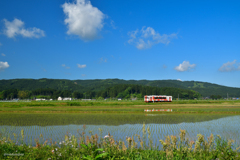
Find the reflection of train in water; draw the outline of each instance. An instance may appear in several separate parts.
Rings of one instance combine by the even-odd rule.
[[[145,96],[144,97],[144,101],[147,102],[172,102],[172,96],[160,95],[147,95]]]

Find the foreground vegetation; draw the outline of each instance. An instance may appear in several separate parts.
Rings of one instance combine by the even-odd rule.
[[[83,126],[83,130],[78,132],[80,134],[75,136],[70,134],[65,135],[65,141],[54,142],[50,139],[44,139],[42,134],[36,141],[36,146],[27,145],[24,142],[25,135],[23,130],[21,131],[20,142],[16,141],[18,135],[14,134],[15,140],[0,136],[0,159],[212,159],[240,159],[239,155],[238,148],[233,145],[234,140],[225,140],[218,136],[213,136],[212,134],[207,138],[200,134],[197,135],[197,141],[189,141],[186,137],[186,130],[180,130],[180,134],[177,136],[172,135],[170,136],[166,136],[165,140],[159,140],[160,144],[159,146],[154,146],[149,128],[144,124],[142,130],[144,136],[137,135],[130,137],[126,137],[126,140],[116,140],[110,134],[103,136],[100,128],[100,135],[94,134],[90,132],[90,136],[86,136],[85,130],[85,126]]]

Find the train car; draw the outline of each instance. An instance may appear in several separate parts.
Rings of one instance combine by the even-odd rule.
[[[172,102],[172,96],[160,95],[148,95],[144,96],[144,101],[147,102],[154,102],[152,103],[157,102]]]

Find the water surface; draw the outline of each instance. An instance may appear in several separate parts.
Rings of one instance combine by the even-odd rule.
[[[132,136],[137,134],[142,136],[143,122],[150,129],[152,138],[155,144],[159,145],[159,139],[165,139],[165,136],[170,135],[179,135],[180,129],[185,129],[187,132],[186,136],[191,140],[196,140],[197,134],[201,133],[207,138],[212,133],[215,135],[219,135],[226,139],[232,139],[236,141],[236,145],[240,145],[239,137],[240,133],[240,115],[216,115],[212,114],[208,115],[200,114],[179,114],[175,115],[171,114],[100,114],[0,114],[0,131],[3,136],[8,136],[14,139],[13,132],[20,136],[21,129],[24,129],[25,139],[25,143],[35,145],[35,139],[39,138],[40,134],[42,134],[44,139],[48,139],[50,138],[54,141],[58,142],[63,141],[66,134],[73,135],[78,137],[83,128],[83,125],[86,125],[86,134],[90,135],[89,130],[94,134],[101,134],[98,128],[101,128],[103,137],[109,133],[117,140],[125,140],[126,136]]]

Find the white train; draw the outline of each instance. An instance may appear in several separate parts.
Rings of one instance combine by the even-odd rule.
[[[172,96],[160,95],[147,95],[145,96],[144,97],[144,101],[147,102],[172,102]]]

